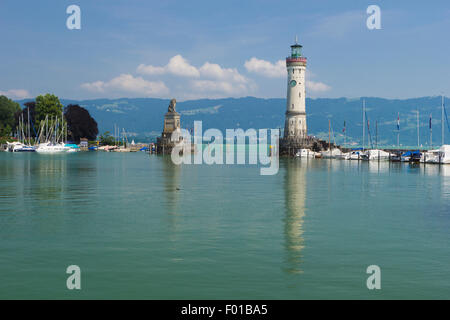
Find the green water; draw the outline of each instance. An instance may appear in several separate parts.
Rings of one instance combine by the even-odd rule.
[[[450,298],[450,166],[411,166],[407,164],[329,160],[281,159],[279,174],[272,176],[260,176],[257,166],[172,165],[169,157],[152,156],[142,153],[108,153],[96,152],[61,155],[15,154],[2,152],[0,159],[0,298],[49,298],[252,299],[357,298],[368,299],[393,298]],[[81,267],[82,290],[66,289],[66,267],[73,264]],[[368,290],[366,268],[374,264],[381,267],[381,290]]]

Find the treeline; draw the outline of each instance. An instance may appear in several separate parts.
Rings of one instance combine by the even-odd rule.
[[[45,120],[60,119],[64,116],[64,120],[67,125],[67,136],[69,140],[75,143],[79,143],[81,138],[86,138],[89,140],[95,140],[98,134],[98,126],[96,121],[92,118],[87,110],[77,105],[69,105],[65,107],[62,105],[58,97],[52,94],[47,94],[43,95],[39,95],[35,100],[24,103],[23,110],[18,103],[4,96],[0,96],[0,137],[11,137],[15,134],[20,122],[26,123],[30,123],[36,131]]]

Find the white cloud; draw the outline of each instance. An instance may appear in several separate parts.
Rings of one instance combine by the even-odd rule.
[[[245,82],[246,78],[240,74],[236,69],[228,68],[222,68],[220,65],[208,62],[204,63],[200,68],[190,65],[188,61],[180,55],[173,56],[167,65],[163,66],[157,66],[140,64],[137,68],[137,73],[148,75],[158,75],[169,74],[187,77],[197,78],[201,77],[219,79],[225,79],[240,82]]]
[[[141,74],[154,75],[160,75],[166,73],[166,69],[163,67],[161,67],[149,65],[140,64],[137,68],[137,72]]]
[[[200,75],[199,70],[195,67],[189,64],[189,62],[180,55],[176,55],[170,59],[168,64],[162,67],[160,66],[156,66],[140,64],[137,68],[137,72],[141,74],[152,75],[160,75],[169,73],[174,75],[186,77],[199,77]]]
[[[252,82],[244,76],[240,74],[238,70],[234,68],[226,68],[214,63],[206,62],[199,68],[189,64],[187,60],[180,55],[176,55],[170,59],[167,65],[161,66],[146,65],[142,64],[137,67],[137,72],[142,74],[155,76],[168,75],[173,75],[193,78],[189,83],[191,92],[182,94],[191,96],[200,93],[205,97],[215,97],[238,96],[246,95],[256,87]],[[183,90],[186,91],[185,85]]]
[[[268,61],[259,59],[252,57],[250,60],[246,61],[244,65],[248,72],[257,73],[267,77],[278,78],[286,76],[286,68],[285,61],[281,60],[277,61],[276,63],[272,63]]]
[[[81,87],[88,90],[92,92],[102,93],[109,92],[114,92],[119,91],[124,93],[138,95],[146,97],[155,96],[163,96],[168,94],[169,90],[166,86],[163,81],[148,81],[140,77],[135,77],[130,74],[122,74],[107,82],[97,81],[89,83],[83,83]]]
[[[236,96],[248,94],[247,93],[249,89],[245,83],[237,83],[228,81],[212,80],[195,80],[191,83],[193,89],[200,92],[209,92],[215,94],[225,94],[228,96]]]
[[[9,89],[11,90],[1,91],[0,90],[0,95],[2,95],[6,96],[11,99],[21,99],[30,98],[31,96],[29,92],[27,90],[23,89]]]
[[[306,88],[310,91],[314,93],[320,93],[325,92],[331,89],[331,87],[325,84],[326,83],[311,81],[307,80],[306,83]]]
[[[280,60],[275,63],[253,57],[250,60],[246,61],[244,65],[248,72],[256,73],[271,78],[279,78],[286,77],[286,66],[284,61]],[[306,88],[312,93],[320,93],[325,92],[331,89],[331,87],[323,82],[313,81],[306,79]],[[316,76],[311,72],[307,70],[307,78]]]
[[[229,68],[222,68],[220,65],[207,62],[200,68],[200,75],[206,78],[211,78],[221,80],[226,80],[231,81],[237,83],[246,83],[248,80],[235,69]]]

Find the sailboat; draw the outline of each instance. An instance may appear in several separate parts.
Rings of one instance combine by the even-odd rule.
[[[446,145],[445,142],[445,131],[444,114],[445,116],[448,128],[450,131],[450,127],[448,125],[448,120],[444,101],[444,97],[442,94],[441,99],[441,122],[442,138],[441,136],[442,141],[442,145],[439,149],[439,163],[444,164],[450,164],[450,145]]]
[[[41,153],[49,154],[60,153],[64,153],[70,150],[71,148],[67,146],[62,142],[63,134],[63,130],[60,129],[65,127],[62,118],[61,121],[61,126],[59,126],[59,120],[57,117],[54,122],[48,130],[48,116],[47,116],[43,123],[40,131],[41,133],[39,137],[39,142],[43,137],[45,142],[39,143],[36,149],[36,152]]]
[[[118,152],[129,152],[132,150],[128,147],[126,146],[130,143],[128,143],[128,139],[124,128],[123,127],[122,140],[122,146],[111,151]]]
[[[344,160],[361,160],[364,153],[365,131],[365,99],[363,99],[362,110],[362,147],[356,148],[354,148],[349,152],[343,155]]]
[[[31,146],[29,146],[21,142],[15,141],[17,142],[7,142],[7,148],[6,150],[10,152],[36,152],[35,147]]]
[[[445,128],[444,115],[448,126],[448,121],[446,113],[444,101],[444,97],[441,96],[441,131],[442,137],[441,135],[442,146],[438,149],[429,150],[421,154],[420,162],[425,163],[448,164],[450,163],[450,145],[446,145],[444,140],[445,136]],[[430,146],[432,146],[432,115],[430,114],[429,126],[430,132]]]
[[[342,156],[342,151],[338,148],[331,148],[331,134],[332,132],[331,121],[329,118],[329,137],[328,146],[329,146],[328,150],[321,152],[322,157],[325,158],[341,158]],[[335,137],[333,132],[334,145],[336,145]]]
[[[23,113],[19,119],[19,123],[17,132],[17,136],[19,141],[13,142],[11,143],[7,142],[7,151],[12,152],[35,152],[36,148],[33,146],[31,146],[31,142],[30,119],[30,115],[28,109],[28,124],[26,128],[24,122]]]

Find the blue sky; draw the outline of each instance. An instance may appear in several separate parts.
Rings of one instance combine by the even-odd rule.
[[[286,96],[286,86],[284,61],[297,34],[303,47],[303,53],[308,58],[307,95],[311,97],[348,97],[371,96],[391,98],[402,98],[444,94],[450,96],[450,1],[444,1],[243,1],[113,1],[84,1],[42,0],[38,1],[0,0],[0,32],[2,43],[0,54],[0,93],[16,99],[35,96],[42,93],[51,92],[62,98],[80,99],[130,97],[175,97],[180,100],[207,98],[252,96],[269,98]],[[69,30],[66,26],[66,7],[76,3],[81,9],[81,30]],[[381,30],[370,30],[366,27],[367,7],[376,3],[381,9]]]

